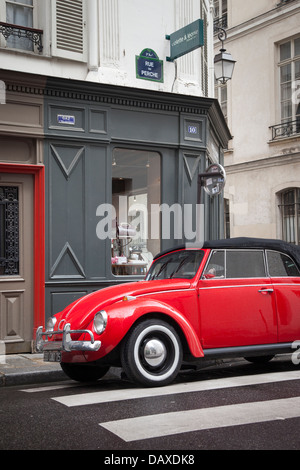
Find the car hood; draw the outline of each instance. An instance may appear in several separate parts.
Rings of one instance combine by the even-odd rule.
[[[122,300],[124,296],[140,296],[158,293],[158,292],[182,289],[188,289],[191,285],[191,280],[184,280],[168,279],[170,280],[158,281],[142,281],[122,284],[105,288],[87,295],[74,302],[63,310],[63,311],[56,315],[59,322],[63,319],[68,323],[71,323],[72,328],[83,329],[92,321],[95,313],[100,310],[106,308],[110,305]]]

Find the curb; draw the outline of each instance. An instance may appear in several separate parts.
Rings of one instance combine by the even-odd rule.
[[[20,355],[13,358],[9,367],[0,367],[0,388],[19,385],[25,385],[46,383],[55,382],[66,380],[71,380],[63,371],[59,366],[51,368],[47,368],[43,363],[39,363],[33,356],[27,355]],[[193,370],[197,372],[204,370],[223,368],[229,368],[244,363],[244,359],[238,358],[233,359],[209,360],[200,367]],[[107,373],[106,378],[111,379],[122,379],[122,369],[114,367],[111,367],[110,371]],[[278,356],[277,361],[286,360],[291,354]],[[188,368],[180,370],[183,375],[192,369]],[[25,362],[20,362],[25,360]]]
[[[17,385],[25,385],[37,383],[53,382],[54,381],[66,380],[68,379],[64,372],[57,370],[51,371],[37,371],[10,373],[6,374],[0,373],[0,387],[10,386]]]

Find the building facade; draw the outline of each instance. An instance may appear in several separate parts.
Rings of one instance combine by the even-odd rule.
[[[300,29],[300,0],[279,1],[255,0],[247,4],[247,9],[242,8],[242,0],[215,1],[217,14],[215,20],[216,25],[225,27],[227,34],[225,47],[237,61],[232,80],[225,86],[219,87],[216,91],[233,136],[225,156],[225,164],[227,175],[227,182],[225,194],[228,216],[227,235],[232,237],[237,236],[253,236],[282,239],[296,244],[300,243],[299,223],[300,199]],[[215,35],[215,52],[219,49],[220,44]]]
[[[198,194],[198,175],[212,163],[223,163],[223,153],[231,136],[218,101],[214,99],[213,60],[213,10],[211,2],[204,0],[169,0],[161,2],[106,0],[44,0],[43,9],[37,0],[11,1],[0,0],[0,273],[0,341],[5,343],[7,353],[31,351],[36,328],[49,316],[85,294],[110,285],[142,278],[153,257],[158,251],[195,238],[197,220],[195,210]],[[170,60],[172,34],[193,23],[203,25],[203,44],[175,60]],[[205,194],[201,221],[205,238],[219,238],[223,233],[223,196],[210,198]]]

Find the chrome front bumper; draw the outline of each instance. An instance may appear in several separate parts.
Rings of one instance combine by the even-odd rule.
[[[89,330],[71,330],[71,325],[67,322],[62,330],[52,331],[43,331],[43,327],[38,327],[36,335],[36,350],[39,352],[62,351],[70,352],[73,351],[98,351],[101,346],[101,342],[94,339],[93,333]],[[90,341],[75,341],[71,339],[71,334],[83,334],[84,332],[90,336]],[[46,339],[56,335],[62,335],[62,341],[49,341]]]

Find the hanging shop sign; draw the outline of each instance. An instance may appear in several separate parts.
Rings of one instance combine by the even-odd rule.
[[[205,191],[211,196],[216,196],[220,194],[223,190],[225,186],[226,182],[226,174],[225,170],[221,165],[217,164],[212,164],[206,171],[204,186]]]
[[[166,57],[167,61],[173,61],[178,58],[204,45],[204,35],[203,20],[199,19],[171,34],[166,36],[166,39],[170,40],[170,57]]]
[[[142,51],[139,56],[136,56],[136,77],[139,79],[149,80],[163,83],[163,61],[159,60],[157,54],[151,49],[146,48]]]

